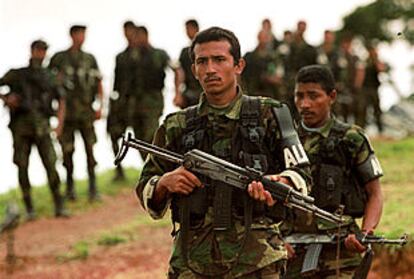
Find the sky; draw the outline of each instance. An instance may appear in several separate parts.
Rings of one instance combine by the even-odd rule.
[[[243,54],[256,46],[256,38],[263,18],[269,18],[273,23],[273,31],[279,39],[285,29],[294,30],[298,20],[307,20],[308,29],[305,37],[309,43],[316,45],[320,43],[325,29],[340,29],[342,17],[360,5],[371,3],[373,0],[292,0],[288,1],[272,0],[241,1],[233,0],[211,0],[207,1],[187,0],[162,1],[122,0],[0,0],[0,77],[11,68],[27,66],[30,42],[41,37],[49,43],[48,58],[57,51],[68,48],[70,44],[69,27],[73,24],[84,24],[88,26],[86,42],[83,49],[94,54],[97,60],[103,75],[105,95],[109,94],[112,86],[115,55],[124,49],[126,45],[122,32],[122,25],[125,20],[131,20],[148,28],[150,41],[154,47],[166,49],[173,61],[177,59],[181,48],[189,43],[184,31],[184,22],[190,18],[197,18],[202,29],[212,26],[220,26],[232,30],[239,38]],[[17,185],[17,171],[12,162],[12,145],[11,134],[7,128],[8,118],[7,110],[0,107],[0,176],[2,180],[0,192]],[[397,42],[393,47],[383,46],[383,56],[391,62],[398,64],[399,69],[396,73],[397,78],[396,82],[401,85],[404,92],[409,90],[408,65],[414,61],[406,58],[410,50],[404,42]],[[112,155],[108,139],[105,133],[105,122],[101,120],[96,123],[98,141],[95,151],[99,162],[98,171],[112,167]],[[45,175],[38,156],[34,151],[29,174],[34,184],[45,183]],[[85,177],[86,167],[81,163],[85,161],[81,143],[78,138],[75,159],[82,166],[75,166],[75,177]],[[172,79],[170,74],[167,78],[165,92],[166,104],[165,113],[175,110],[171,103],[172,95]],[[138,155],[128,155],[126,164],[136,166],[142,163]],[[386,91],[381,94],[388,94],[385,98],[389,104],[395,101],[395,95]],[[59,173],[64,174],[63,168],[59,165]]]

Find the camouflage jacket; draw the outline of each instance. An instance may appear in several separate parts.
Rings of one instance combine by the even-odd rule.
[[[346,125],[346,131],[342,139],[338,142],[347,152],[347,160],[342,167],[345,168],[344,173],[357,178],[363,175],[365,179],[361,179],[357,186],[363,191],[365,185],[362,181],[366,182],[382,176],[382,171],[378,161],[375,156],[373,149],[367,137],[361,128],[355,125],[347,125],[332,117],[321,129],[316,130],[304,128],[303,124],[300,125],[298,132],[302,142],[311,162],[311,167],[313,182],[313,187],[311,191],[312,196],[317,190],[321,179],[318,172],[320,164],[330,164],[321,160],[321,152],[326,152],[326,150],[322,150],[322,144],[327,138],[332,137],[332,130],[335,125]],[[314,222],[309,222],[308,217],[297,212],[293,227],[289,227],[290,233],[334,233],[338,230],[330,224],[317,220]],[[342,267],[349,266],[355,266],[359,264],[360,258],[359,254],[355,254],[348,251],[343,246],[341,249],[340,264]],[[325,267],[332,267],[336,265],[335,259],[336,245],[331,245],[327,244],[322,251],[321,259],[325,262]],[[349,216],[345,216],[349,221],[349,225],[342,228],[347,229],[349,233],[360,231],[354,219]],[[358,168],[369,160],[373,160],[372,164],[373,168],[365,174],[361,174]],[[324,194],[324,199],[329,199],[328,195]],[[316,197],[315,204],[320,204]],[[341,199],[341,203],[345,202]]]
[[[10,122],[9,126],[13,132],[34,134],[39,135],[44,135],[50,132],[49,122],[49,118],[55,113],[52,107],[52,101],[64,98],[64,91],[58,84],[56,76],[51,73],[48,69],[35,65],[31,63],[28,67],[17,69],[13,69],[7,72],[0,80],[0,85],[6,85],[10,87],[10,92],[18,95],[20,99],[19,107],[14,110],[10,110]]]
[[[233,218],[230,229],[223,231],[216,231],[212,230],[213,210],[211,203],[201,226],[190,230],[189,235],[189,264],[201,273],[213,274],[221,270],[225,267],[231,267],[232,278],[252,272],[281,259],[285,259],[287,255],[279,237],[278,225],[273,223],[271,219],[265,216],[254,218],[250,233],[246,240],[243,250],[241,250],[244,237],[245,228],[243,224],[243,218]],[[218,153],[224,148],[229,147],[232,137],[235,133],[233,124],[239,120],[242,101],[242,95],[240,91],[238,96],[228,107],[219,109],[211,106],[207,103],[204,93],[201,97],[197,109],[198,115],[203,115],[208,118],[207,129],[210,133],[207,137],[212,144],[213,154]],[[148,155],[136,191],[142,205],[154,219],[162,218],[168,208],[168,202],[162,210],[154,210],[146,197],[147,189],[150,179],[161,175],[176,168],[177,166],[158,159],[154,156]],[[153,142],[157,145],[179,153],[184,153],[177,146],[177,142],[181,141],[186,124],[186,109],[169,115],[157,131]],[[279,142],[280,135],[271,108],[281,106],[277,101],[267,98],[260,98],[261,116],[266,133],[264,142],[273,154],[283,156]],[[306,187],[305,182],[308,178],[305,171],[295,167],[287,169],[280,161],[277,170],[285,176],[290,177],[297,187]],[[177,233],[169,266],[181,273],[186,270],[186,264],[183,259],[180,244],[180,233]],[[240,253],[240,258],[235,262],[235,256]],[[236,199],[242,199],[242,196],[237,196]]]
[[[67,92],[66,110],[71,113],[66,114],[65,119],[78,119],[86,117],[93,117],[93,113],[92,104],[98,92],[98,84],[102,77],[95,59],[93,55],[82,51],[82,50],[75,52],[69,49],[68,50],[56,53],[50,60],[49,68],[59,73],[62,82]]]
[[[262,52],[256,49],[254,51],[246,53],[244,57],[246,62],[246,66],[242,74],[242,81],[245,89],[249,95],[257,95],[275,98],[277,93],[277,85],[272,83],[267,80],[275,76],[283,77],[283,67],[281,62],[277,55],[276,51],[272,49],[267,50]]]

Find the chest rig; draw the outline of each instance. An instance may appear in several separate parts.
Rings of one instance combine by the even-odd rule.
[[[350,126],[342,123],[335,122],[327,138],[321,140],[319,147],[319,151],[315,154],[310,154],[311,163],[317,168],[312,168],[312,175],[315,184],[312,190],[311,194],[315,199],[316,206],[331,212],[333,212],[338,209],[340,205],[345,205],[344,214],[357,218],[363,216],[366,200],[366,194],[363,185],[360,184],[354,174],[355,172],[351,164],[351,154],[347,148],[347,144],[344,140],[345,135]]]
[[[218,120],[209,121],[208,115],[202,116],[197,115],[197,107],[191,107],[186,110],[186,127],[183,132],[180,151],[185,152],[195,149],[200,149],[220,158],[242,166],[248,166],[264,173],[275,171],[269,166],[276,166],[273,163],[275,159],[268,155],[272,154],[265,145],[265,128],[262,123],[260,98],[243,96],[239,120],[233,120],[223,116],[216,116]],[[190,227],[202,223],[209,207],[213,207],[213,229],[218,230],[225,230],[229,228],[232,222],[232,218],[244,219],[245,224],[251,224],[251,217],[263,215],[265,209],[262,204],[249,198],[246,192],[236,189],[221,182],[211,180],[205,177],[199,177],[207,187],[201,188],[196,188],[189,197],[188,209],[191,222]],[[184,217],[179,212],[180,203],[178,198],[172,202],[173,216],[173,222],[182,222]]]

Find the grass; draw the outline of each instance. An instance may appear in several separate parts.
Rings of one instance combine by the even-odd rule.
[[[139,176],[139,170],[131,168],[125,169],[126,180],[122,182],[113,182],[112,179],[115,171],[110,170],[97,175],[97,181],[98,189],[101,195],[112,196],[116,195],[123,189],[130,189],[134,187],[137,179]],[[38,217],[45,216],[51,217],[54,213],[54,208],[49,188],[47,185],[36,187],[32,187],[32,198],[36,212]],[[100,206],[100,202],[94,203],[90,203],[88,200],[88,180],[77,180],[75,184],[76,192],[79,199],[73,203],[66,203],[66,205],[71,212],[76,213],[85,211],[91,208]],[[16,202],[20,209],[23,219],[25,215],[24,205],[21,199],[21,194],[19,189],[14,189],[0,195],[0,223],[4,217],[6,205],[10,202]],[[63,193],[66,186],[63,182],[61,185],[61,193]]]
[[[400,141],[378,140],[373,140],[372,143],[383,168],[385,174],[381,181],[385,199],[383,215],[379,226],[377,232],[388,237],[397,237],[404,233],[414,235],[414,163],[414,138],[408,138]],[[97,180],[99,189],[102,195],[115,195],[122,189],[134,187],[139,171],[135,169],[126,169],[127,181],[122,183],[112,183],[113,171],[108,171],[99,175]],[[137,236],[137,232],[136,228],[140,226],[147,226],[162,227],[170,225],[169,217],[155,222],[146,215],[140,215],[131,223],[120,227],[115,231],[110,233],[110,238],[115,238],[120,237],[128,240]],[[52,216],[53,212],[53,205],[48,187],[34,187],[32,194],[38,216]],[[76,203],[69,203],[69,209],[73,212],[81,212],[100,205],[100,203],[89,203],[87,200],[87,180],[82,181],[77,181],[76,186],[79,199]],[[0,220],[4,219],[5,206],[8,201],[17,201],[22,211],[24,207],[21,201],[20,191],[12,190],[8,192],[0,195]],[[108,243],[119,241],[111,239]]]

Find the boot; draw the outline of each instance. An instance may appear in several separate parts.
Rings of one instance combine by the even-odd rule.
[[[89,202],[97,201],[101,200],[101,198],[98,192],[96,184],[96,179],[94,174],[90,174],[89,179]]]
[[[57,189],[52,189],[53,203],[54,201],[55,211],[55,217],[59,218],[66,218],[70,217],[70,216],[69,212],[65,209],[64,204],[64,200]]]
[[[36,219],[36,214],[33,207],[32,201],[30,196],[24,196],[23,199],[26,209],[27,214],[26,219],[28,221],[32,221]]]
[[[115,175],[112,180],[114,182],[116,182],[125,181],[125,177],[123,169],[121,165],[118,165],[115,170]]]
[[[65,198],[70,201],[76,201],[77,198],[74,186],[73,178],[72,175],[68,175],[67,178],[67,183],[66,181],[67,186],[66,191]]]

